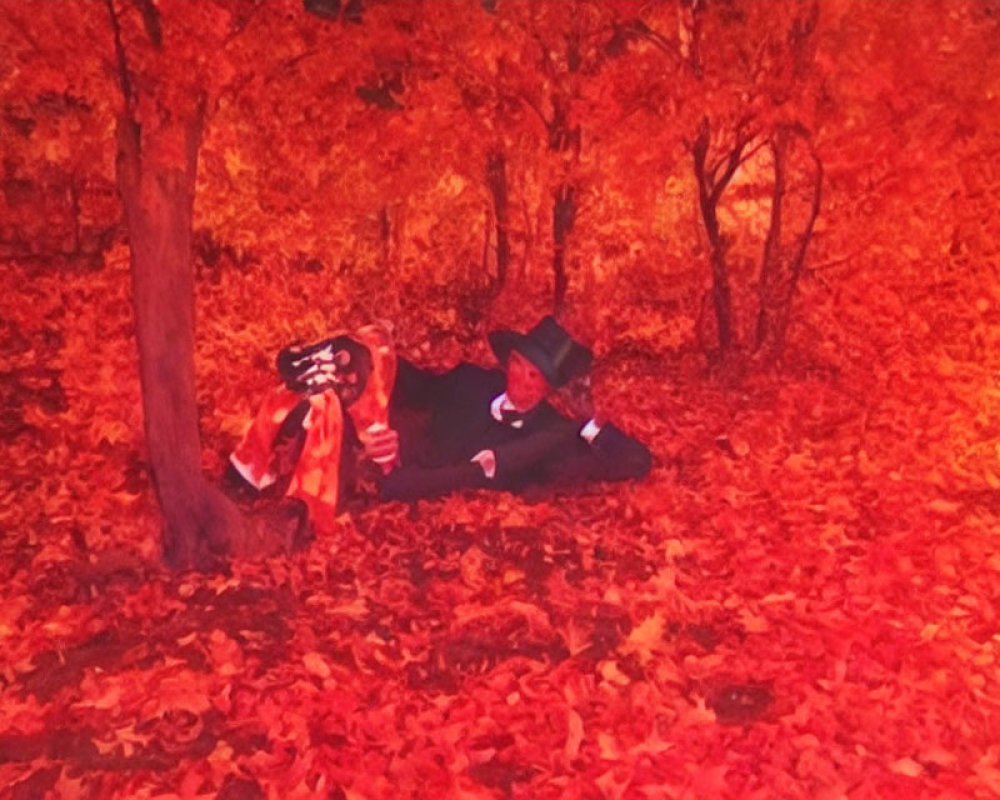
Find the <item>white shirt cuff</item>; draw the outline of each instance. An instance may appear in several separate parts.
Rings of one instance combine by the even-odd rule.
[[[257,490],[263,490],[275,483],[278,477],[273,473],[269,471],[258,478],[255,474],[254,468],[248,463],[243,462],[235,453],[231,453],[229,458],[230,462],[243,479]]]
[[[602,428],[592,418],[584,425],[579,434],[588,444],[592,444],[593,441],[600,432]]]

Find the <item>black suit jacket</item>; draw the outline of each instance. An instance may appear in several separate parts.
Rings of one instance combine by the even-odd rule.
[[[608,422],[590,445],[578,435],[582,424],[567,419],[544,401],[526,416],[520,429],[496,421],[491,414],[490,402],[506,388],[506,376],[500,369],[487,369],[464,362],[443,375],[419,368],[402,358],[390,405],[390,422],[400,433],[401,465],[382,480],[381,493],[385,499],[412,499],[440,494],[463,488],[486,488],[520,491],[530,486],[574,483],[586,480],[619,480],[643,477],[651,467],[649,449]],[[486,448],[495,451],[497,470],[493,479],[486,478],[481,467],[469,459]]]

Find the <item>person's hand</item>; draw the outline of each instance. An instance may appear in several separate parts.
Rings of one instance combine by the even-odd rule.
[[[397,431],[383,424],[375,423],[359,433],[359,439],[364,449],[365,456],[372,461],[381,466],[384,473],[389,473],[398,461],[399,453],[399,435]]]
[[[479,452],[472,457],[471,461],[478,464],[482,469],[485,477],[489,479],[493,479],[496,473],[496,457],[495,452],[491,449],[486,449]]]

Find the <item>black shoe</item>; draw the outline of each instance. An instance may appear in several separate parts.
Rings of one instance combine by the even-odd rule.
[[[245,479],[230,461],[222,477],[222,488],[226,495],[235,502],[248,504],[253,502],[260,496],[260,491]]]

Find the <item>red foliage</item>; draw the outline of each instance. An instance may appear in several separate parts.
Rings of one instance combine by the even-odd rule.
[[[107,7],[98,3],[7,3],[0,16],[4,113],[3,253],[34,256],[4,263],[9,288],[0,299],[0,430],[6,456],[0,489],[0,795],[4,797],[659,798],[988,798],[1000,793],[996,718],[998,415],[996,240],[997,23],[985,3],[822,4],[810,69],[799,78],[781,43],[793,14],[765,14],[758,3],[709,3],[701,34],[735,57],[757,40],[760,71],[730,83],[704,54],[703,94],[691,72],[690,3],[654,3],[640,20],[631,1],[584,5],[577,78],[564,47],[567,21],[541,3],[370,3],[360,24],[305,15],[301,3],[176,4],[164,39],[198,62],[210,102],[196,204],[198,398],[206,472],[215,477],[272,377],[278,347],[390,314],[404,354],[428,363],[488,358],[483,332],[539,316],[548,303],[552,191],[567,168],[582,193],[569,250],[569,315],[596,348],[595,385],[612,418],[651,445],[657,464],[645,483],[529,498],[473,493],[408,506],[356,503],[303,554],[232,563],[225,575],[171,574],[160,568],[159,522],[145,457],[126,245],[111,244],[94,270],[94,249],[50,244],[34,222],[44,187],[111,180],[111,115],[118,108]],[[723,133],[739,112],[742,90],[755,92],[758,119],[809,125],[830,181],[789,333],[784,370],[711,373],[692,342],[709,268],[686,145],[707,109]],[[752,297],[771,189],[749,161],[720,205],[732,272]],[[507,293],[490,299],[489,155],[503,145],[509,177],[512,272]],[[568,112],[585,134],[576,163],[549,152],[543,121],[553,114],[553,80],[572,82]],[[118,229],[98,202],[53,215],[52,225],[85,230]]]

